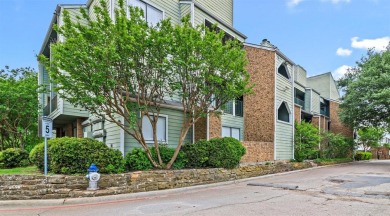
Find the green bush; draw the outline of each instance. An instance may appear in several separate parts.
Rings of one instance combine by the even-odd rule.
[[[152,164],[149,159],[148,159],[146,154],[143,150],[142,148],[134,148],[132,151],[127,154],[125,158],[126,162],[126,166],[127,170],[149,170],[153,168]]]
[[[29,155],[27,151],[17,148],[9,148],[1,152],[0,163],[3,168],[7,168],[24,167],[28,166],[30,163],[29,159]]]
[[[183,150],[186,155],[188,159],[187,166],[191,168],[200,167],[218,167],[226,168],[230,169],[236,167],[239,163],[242,157],[246,152],[245,146],[242,146],[241,142],[233,138],[226,137],[224,138],[215,138],[208,141],[202,140],[197,142],[193,144],[187,144],[183,146]]]
[[[124,171],[124,166],[125,162],[120,151],[119,150],[111,149],[103,143],[93,139],[83,138],[64,137],[62,138],[52,139],[48,141],[48,163],[50,171],[56,173],[68,174],[81,173],[86,173],[88,168],[92,163],[96,164],[99,169],[99,172],[104,173],[119,173]],[[30,159],[39,169],[43,170],[43,165],[44,143],[36,145],[30,153]]]
[[[356,152],[355,156],[355,160],[368,160],[372,159],[372,153],[370,152],[365,152],[359,151],[357,152]]]
[[[182,151],[185,153],[188,160],[187,165],[188,168],[201,168],[209,166],[208,161],[210,156],[211,142],[205,140],[201,140],[193,144],[186,144],[182,146]]]
[[[153,168],[153,167],[152,163],[148,159],[146,154],[142,148],[134,148],[133,150],[126,155],[126,166],[128,170],[149,170]],[[164,164],[167,164],[170,160],[174,154],[175,148],[170,148],[165,145],[159,145],[159,149],[161,158]],[[185,167],[187,162],[187,158],[184,153],[180,151],[172,167],[174,169],[181,169]],[[154,147],[150,148],[150,149],[152,156],[155,161],[158,161],[157,153],[155,148]]]
[[[322,136],[322,141],[320,154],[321,158],[352,158],[352,154],[354,147],[354,141],[351,139],[349,139],[340,134],[336,134],[329,132],[327,133],[323,133]]]
[[[301,162],[305,159],[312,159],[317,157],[318,151],[318,145],[320,141],[319,130],[310,123],[307,123],[303,121],[300,123],[295,122],[295,130],[294,143],[295,141],[294,150],[294,159],[299,162]]]

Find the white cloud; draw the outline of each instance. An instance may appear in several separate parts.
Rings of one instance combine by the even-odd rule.
[[[304,1],[305,0],[287,0],[287,6],[291,8],[298,6],[300,3]]]
[[[358,37],[355,37],[351,38],[351,46],[354,48],[361,49],[365,49],[374,48],[375,51],[381,51],[385,50],[390,41],[390,37],[385,37],[373,39],[363,39],[359,41],[359,39]]]
[[[340,47],[340,48],[337,49],[336,54],[339,56],[347,56],[351,55],[352,51],[353,50],[345,49]]]
[[[330,3],[335,4],[344,3],[342,2],[347,3],[351,2],[351,0],[322,0],[320,1],[327,2],[332,2]]]
[[[332,72],[332,74],[335,80],[337,80],[344,76],[345,73],[349,71],[348,70],[352,68],[352,67],[347,65],[343,65],[341,66]]]

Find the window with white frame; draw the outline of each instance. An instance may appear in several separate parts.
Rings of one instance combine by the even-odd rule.
[[[230,137],[234,138],[238,140],[240,140],[240,129],[238,128],[229,127],[223,126],[222,129],[222,137]]]
[[[287,103],[286,102],[282,102],[278,109],[278,120],[286,122],[290,122],[290,112],[287,106]]]
[[[139,7],[144,13],[144,17],[148,23],[152,26],[156,26],[157,23],[163,19],[163,11],[160,10],[148,4],[143,1],[139,0],[128,0],[128,5],[135,7]]]
[[[166,116],[162,116],[160,115],[157,122],[157,126],[156,130],[157,140],[160,142],[167,142],[167,118]],[[144,116],[142,120],[142,131],[144,138],[146,142],[153,142],[153,129],[151,124],[147,116]]]

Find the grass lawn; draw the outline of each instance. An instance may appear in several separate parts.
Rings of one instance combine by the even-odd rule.
[[[29,166],[27,167],[21,167],[9,169],[0,169],[0,175],[20,175],[29,174],[42,175],[42,174],[38,169],[36,166]]]

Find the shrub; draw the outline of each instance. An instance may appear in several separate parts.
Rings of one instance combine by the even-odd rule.
[[[187,167],[190,168],[200,168],[209,166],[208,161],[210,156],[211,142],[209,141],[204,140],[200,140],[193,144],[186,144],[182,146],[182,150],[186,155],[188,161],[187,162]]]
[[[370,152],[365,152],[359,151],[357,152],[356,152],[355,156],[355,160],[368,160],[372,159],[372,153]]]
[[[320,154],[322,158],[351,158],[354,147],[354,141],[351,139],[349,139],[340,134],[336,134],[329,132],[327,133],[323,133],[322,136],[322,141],[321,150]]]
[[[62,138],[52,139],[48,141],[48,162],[50,170],[55,173],[71,174],[78,173],[86,173],[89,166],[94,162],[100,170],[101,173],[119,173],[124,171],[124,164],[125,162],[120,151],[118,150],[108,148],[105,144],[96,140],[85,138],[76,138],[64,137]],[[30,154],[30,158],[39,169],[43,170],[43,164],[44,144],[42,143],[34,147]]]
[[[153,167],[152,163],[148,159],[146,154],[142,148],[134,148],[133,150],[126,155],[126,166],[128,170],[148,170],[153,168]],[[174,154],[175,148],[170,148],[165,145],[159,145],[160,155],[162,160],[164,164],[167,164],[170,160]],[[185,167],[187,162],[187,158],[184,153],[180,151],[172,167],[174,169],[181,169]],[[152,156],[155,161],[158,161],[157,153],[155,147],[150,148],[150,149]]]
[[[197,142],[193,144],[187,144],[183,146],[183,150],[188,158],[188,167],[221,167],[230,169],[236,167],[239,163],[242,157],[246,152],[245,146],[242,146],[241,142],[233,138],[226,137],[224,138],[215,138],[208,141],[202,140]]]
[[[4,168],[24,167],[28,166],[30,164],[28,152],[19,148],[9,148],[1,152],[0,162]]]
[[[241,142],[234,138],[228,137],[224,137],[226,138],[215,138],[210,140],[212,149],[211,147],[210,156],[208,162],[209,163],[211,167],[221,167],[231,169],[235,167],[239,164],[240,161],[242,156],[246,154],[246,150],[244,146],[242,146]]]
[[[295,122],[295,132],[294,143],[295,141],[294,150],[294,157],[296,161],[301,162],[305,159],[312,159],[316,157],[317,157],[318,149],[318,145],[320,141],[320,137],[318,133],[318,129],[311,124],[312,123],[307,123],[303,121],[300,123]]]
[[[390,149],[390,144],[389,143],[385,143],[384,145],[383,143],[383,147],[385,147],[389,149]]]
[[[134,148],[132,151],[127,154],[125,158],[126,162],[126,168],[129,170],[148,170],[153,168],[152,164],[149,159],[148,159],[146,154],[143,150],[142,148]]]

